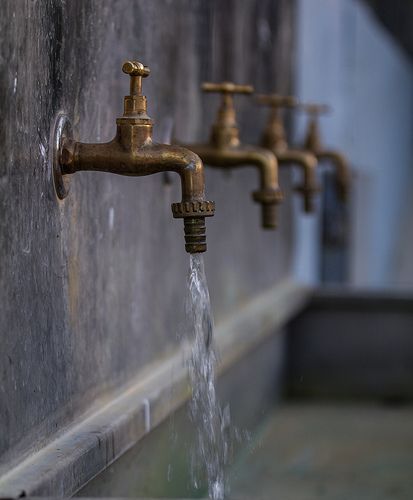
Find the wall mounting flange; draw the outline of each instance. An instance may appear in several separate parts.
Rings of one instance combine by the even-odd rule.
[[[70,176],[68,175],[63,176],[60,163],[60,156],[62,144],[67,140],[73,139],[72,125],[68,117],[64,113],[60,113],[57,117],[54,125],[52,137],[52,173],[55,192],[59,199],[63,199],[68,195],[69,191]]]

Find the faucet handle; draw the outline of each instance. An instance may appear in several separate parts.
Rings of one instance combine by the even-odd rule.
[[[292,108],[298,106],[298,100],[293,96],[287,96],[276,94],[261,94],[257,95],[255,99],[257,103],[265,105],[275,109],[284,108]]]
[[[214,83],[208,82],[204,82],[201,87],[204,92],[212,92],[224,94],[251,94],[254,90],[251,85],[238,85],[231,82]]]
[[[297,105],[299,109],[314,117],[315,117],[332,112],[331,111],[331,106],[328,105],[323,103],[301,103]]]
[[[122,67],[122,71],[127,74],[131,77],[130,84],[130,96],[138,96],[142,94],[142,78],[149,76],[150,72],[150,68],[137,61],[125,61]]]
[[[137,61],[125,61],[122,67],[122,71],[130,76],[130,94],[124,98],[124,117],[130,117],[139,118],[149,123],[150,119],[147,115],[147,106],[146,97],[142,93],[142,78],[149,76],[150,72],[150,68]]]
[[[204,82],[201,87],[204,92],[212,92],[221,94],[221,104],[218,111],[215,123],[213,124],[210,139],[211,143],[219,148],[226,147],[236,147],[240,144],[239,137],[239,131],[236,119],[236,111],[234,106],[233,97],[234,94],[251,94],[253,91],[253,87],[249,85],[237,85],[231,82],[214,83]]]
[[[132,78],[132,76],[136,76],[147,77],[150,73],[150,68],[137,61],[127,61],[123,64],[122,69],[122,71],[127,74],[129,74]]]

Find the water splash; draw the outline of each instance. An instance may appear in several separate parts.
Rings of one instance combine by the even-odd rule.
[[[196,427],[196,441],[192,454],[191,464],[192,468],[191,472],[193,485],[196,489],[200,488],[204,477],[207,481],[209,497],[215,500],[223,500],[225,493],[225,466],[228,460],[228,442],[227,435],[230,423],[229,406],[222,410],[217,400],[215,388],[215,370],[216,356],[213,339],[213,323],[208,288],[204,268],[203,257],[199,253],[190,256],[190,267],[188,278],[186,309],[190,338],[192,342],[191,354],[189,358],[189,372],[192,388],[192,397],[190,403],[190,416]]]

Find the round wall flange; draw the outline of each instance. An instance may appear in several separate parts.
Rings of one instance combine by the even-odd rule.
[[[63,199],[69,194],[69,189],[70,175],[63,175],[62,172],[60,162],[60,157],[62,144],[67,140],[73,139],[73,133],[71,124],[67,115],[60,113],[56,119],[52,137],[52,173],[55,192],[59,199]]]

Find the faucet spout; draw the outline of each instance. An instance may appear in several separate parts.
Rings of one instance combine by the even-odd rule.
[[[251,194],[254,200],[262,205],[262,227],[266,229],[274,229],[278,226],[277,219],[277,205],[282,201],[283,196],[278,183],[278,164],[274,155],[269,151],[262,148],[241,145],[234,148],[227,148],[221,149],[209,144],[192,144],[186,146],[202,158],[205,164],[212,168],[231,168],[249,166],[254,166],[258,168],[260,183],[260,187]]]
[[[280,166],[287,165],[296,165],[302,170],[303,176],[303,180],[302,184],[295,187],[295,191],[296,191],[302,194],[304,203],[304,212],[309,213],[314,211],[314,194],[320,191],[317,181],[316,173],[316,169],[318,161],[316,156],[309,152],[291,149],[276,152],[276,156]]]
[[[60,151],[59,160],[62,175],[66,175],[81,171],[96,171],[136,177],[169,171],[175,172],[180,175],[182,190],[182,201],[172,204],[173,217],[184,218],[185,244],[186,251],[190,253],[206,252],[205,218],[214,215],[214,203],[205,199],[205,188],[204,169],[201,159],[193,152],[182,147],[152,143],[152,122],[146,113],[146,98],[140,94],[141,84],[139,77],[149,75],[149,69],[136,62],[127,62],[122,69],[131,76],[131,95],[124,98],[124,115],[117,119],[117,132],[113,140],[106,143],[91,144],[74,141],[70,139],[63,141]]]
[[[317,158],[309,152],[291,149],[289,147],[287,137],[281,112],[283,108],[294,108],[297,104],[297,100],[292,96],[284,96],[276,94],[267,94],[256,96],[257,103],[270,107],[270,112],[268,121],[263,131],[261,145],[273,152],[280,166],[295,165],[301,167],[303,174],[303,183],[294,189],[303,195],[304,203],[304,208],[305,212],[312,212],[314,208],[313,196],[319,191],[316,180],[315,168],[317,164]]]
[[[214,215],[214,203],[205,199],[205,185],[203,164],[199,157],[191,151],[182,147],[157,144],[147,139],[142,147],[125,149],[120,140],[121,136],[118,129],[118,135],[111,142],[98,144],[89,144],[72,141],[63,145],[61,156],[61,162],[63,174],[72,174],[79,171],[96,171],[128,176],[144,176],[169,171],[178,173],[181,179],[182,193],[182,201],[171,205],[174,218],[184,218],[186,251],[190,253],[206,252],[205,217]]]
[[[305,149],[311,151],[317,157],[320,162],[324,161],[329,162],[335,167],[336,173],[335,179],[336,187],[336,191],[339,199],[344,202],[347,201],[351,183],[351,172],[350,167],[346,158],[341,152],[331,149],[327,149],[322,146],[320,130],[319,131],[318,116],[328,111],[328,106],[313,104],[301,105],[310,115],[305,143]]]
[[[79,171],[97,171],[129,176],[144,176],[167,171],[172,171],[180,174],[182,187],[182,201],[204,200],[205,192],[205,185],[203,164],[199,157],[191,151],[182,147],[158,144],[147,141],[142,147],[125,149],[120,141],[120,133],[113,140],[107,143],[92,144],[71,141],[62,145],[61,160],[63,174],[72,174]]]
[[[283,199],[283,195],[279,186],[278,179],[278,163],[276,158],[271,152],[267,150],[249,147],[241,150],[245,155],[245,159],[246,163],[257,167],[259,172],[260,180],[260,188],[252,193],[253,200],[261,204],[262,222],[262,227],[266,229],[274,229],[278,226],[277,215],[277,206]]]
[[[317,158],[321,161],[319,162],[325,161],[331,163],[335,169],[336,173],[335,177],[336,191],[339,198],[342,202],[346,202],[348,199],[350,189],[351,181],[351,171],[348,162],[346,158],[343,154],[338,151],[332,150],[322,150],[317,153]]]

